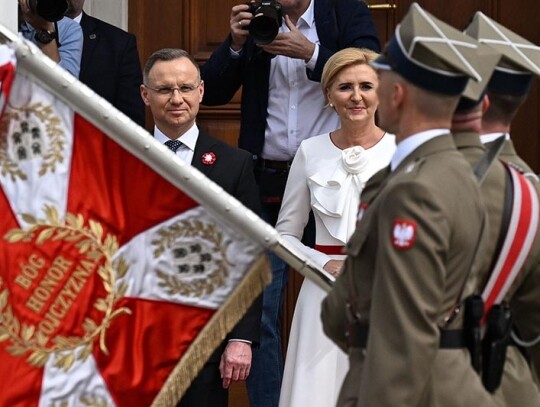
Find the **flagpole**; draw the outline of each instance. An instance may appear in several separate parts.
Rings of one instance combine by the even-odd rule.
[[[317,266],[307,257],[288,242],[272,227],[192,166],[187,164],[175,155],[164,152],[169,151],[144,129],[140,127],[125,115],[42,53],[36,46],[15,34],[0,24],[0,43],[6,43],[15,50],[17,57],[17,65],[32,74],[39,83],[132,154],[140,159],[165,178],[197,201],[211,213],[234,229],[241,232],[267,249],[271,250],[293,268],[328,292],[331,288],[335,278]]]

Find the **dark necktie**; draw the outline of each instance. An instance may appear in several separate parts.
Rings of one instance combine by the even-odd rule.
[[[181,146],[183,144],[181,141],[177,140],[169,140],[164,143],[169,149],[175,153]]]

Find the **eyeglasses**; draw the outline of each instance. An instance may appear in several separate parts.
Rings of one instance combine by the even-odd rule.
[[[196,85],[190,84],[184,84],[179,87],[167,87],[153,88],[145,85],[145,87],[155,92],[159,95],[164,96],[168,96],[172,97],[177,90],[181,95],[186,96],[192,95],[195,91],[199,88],[203,81]]]

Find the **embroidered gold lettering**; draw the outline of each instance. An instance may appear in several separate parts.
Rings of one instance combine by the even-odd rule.
[[[45,260],[34,254],[29,256],[29,263],[21,266],[21,274],[17,275],[15,279],[15,283],[27,290],[29,289],[32,282],[39,274],[40,270],[45,264]]]

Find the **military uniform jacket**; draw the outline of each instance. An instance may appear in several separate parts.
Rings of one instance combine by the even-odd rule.
[[[511,306],[515,332],[523,342],[531,344],[540,340],[540,231],[536,237],[532,248],[522,270],[506,296],[506,300]],[[538,178],[526,162],[519,157],[511,140],[506,140],[500,155],[501,160],[513,164],[515,168],[521,170],[531,181],[540,195],[540,184]],[[540,387],[540,353],[540,342],[531,347],[527,346],[527,351],[531,361],[531,365],[536,375],[537,386]],[[517,365],[505,366],[505,370],[511,369],[517,374],[522,372]]]
[[[481,186],[481,194],[486,206],[489,227],[488,232],[479,251],[482,255],[475,279],[476,283],[476,292],[480,294],[490,274],[497,244],[501,230],[501,226],[504,202],[505,170],[503,164],[499,161],[495,161],[491,165]],[[531,371],[526,360],[516,346],[510,346],[507,350],[507,355],[501,387],[495,393],[495,401],[502,406],[528,406],[533,407],[540,406],[540,393],[532,378]],[[474,132],[459,132],[454,134],[454,141],[458,150],[462,153],[469,164],[474,168],[486,150],[480,141],[479,134]],[[506,151],[505,158],[513,150],[516,157],[511,141],[505,144],[501,153]],[[523,275],[515,282],[521,284],[523,277],[531,272],[532,265],[530,261],[528,268],[522,270]],[[535,292],[540,293],[540,288],[537,284]],[[528,324],[529,319],[524,317],[524,322]],[[507,301],[511,303],[511,298],[507,296]],[[517,286],[510,291],[515,292]],[[533,246],[533,258],[535,255]],[[540,302],[536,302],[540,307]]]
[[[369,325],[366,350],[349,348],[350,368],[338,401],[338,406],[427,406],[491,406],[493,402],[470,365],[466,349],[439,349],[440,329],[458,297],[468,273],[481,231],[484,214],[477,185],[469,165],[457,151],[450,135],[443,135],[424,143],[403,160],[396,170],[386,177],[377,193],[369,193],[370,202],[361,201],[365,211],[347,247],[348,257],[343,272],[323,304],[322,316],[324,329],[328,336],[345,349],[346,312],[345,305],[348,297],[352,297],[361,322]],[[373,177],[373,182],[380,182],[380,173]]]
[[[540,237],[537,233],[536,239],[521,273],[519,274],[506,297],[506,301],[510,303],[512,310],[514,324],[519,337],[526,342],[535,342],[540,336]],[[499,157],[502,160],[512,164],[518,169],[525,173],[535,186],[538,192],[540,190],[540,185],[537,178],[531,168],[518,155],[511,140],[506,140]],[[536,344],[535,346],[527,348],[532,363],[531,364],[537,376],[540,374],[540,344]],[[521,372],[519,365],[515,366],[505,366],[505,370],[511,368],[516,375]],[[489,148],[491,142],[484,145]],[[540,386],[537,378],[537,386]]]
[[[499,156],[501,160],[508,162],[512,164],[522,172],[525,173],[534,173],[530,167],[517,153],[514,146],[512,141],[510,139],[506,139],[504,144]],[[493,142],[484,144],[489,149]]]

